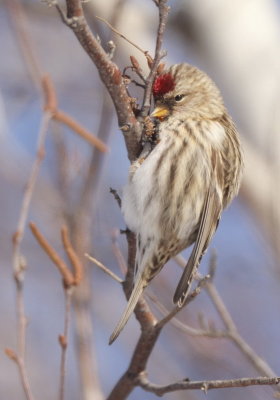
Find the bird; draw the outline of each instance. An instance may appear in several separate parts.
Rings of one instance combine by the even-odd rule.
[[[242,177],[243,157],[238,131],[225,106],[219,89],[210,77],[198,68],[187,63],[173,65],[159,74],[154,81],[152,89],[155,107],[150,116],[156,123],[157,142],[150,152],[144,157],[140,155],[130,167],[128,182],[123,191],[122,212],[127,226],[136,236],[135,276],[133,289],[123,314],[109,340],[109,344],[113,343],[126,324],[144,290],[150,282],[161,270],[168,260],[189,246],[193,245],[191,253],[174,294],[173,302],[182,307],[189,293],[191,283],[201,260],[218,225],[222,212],[238,193]]]

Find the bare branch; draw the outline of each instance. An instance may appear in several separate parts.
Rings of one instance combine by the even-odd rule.
[[[215,330],[211,330],[204,327],[201,329],[195,328],[184,323],[174,316],[170,321],[171,324],[185,333],[192,336],[201,336],[217,338],[226,337],[228,336],[227,332]],[[155,305],[161,313],[166,315],[170,313],[170,312],[153,294],[152,295],[150,289],[146,294],[148,298],[152,300]]]
[[[147,116],[150,108],[151,100],[152,86],[157,73],[157,69],[159,65],[160,61],[165,55],[167,53],[161,52],[161,49],[163,40],[163,36],[165,29],[169,8],[166,4],[168,0],[158,0],[159,16],[159,23],[157,35],[156,47],[155,52],[155,56],[153,62],[151,66],[151,70],[148,77],[146,81],[146,86],[142,105],[141,112],[141,116]]]
[[[122,79],[121,72],[115,63],[111,61],[109,56],[101,46],[99,42],[92,33],[85,19],[80,0],[66,0],[67,8],[67,18],[63,20],[73,31],[84,49],[97,67],[100,77],[107,89],[113,101],[117,113],[119,125],[124,135],[128,152],[128,156],[131,161],[137,157],[141,148],[139,141],[141,134],[141,124],[137,121],[132,108],[130,98],[127,92],[126,88]]]
[[[87,130],[79,123],[73,119],[70,115],[58,109],[58,103],[55,88],[53,82],[51,78],[47,73],[42,78],[41,82],[44,96],[44,110],[49,111],[52,115],[53,119],[66,125],[76,133],[91,144],[92,146],[96,147],[99,151],[103,152],[107,152],[108,148],[102,141]]]
[[[249,361],[254,367],[257,371],[269,377],[277,376],[275,372],[263,358],[261,358],[241,336],[238,332],[229,332],[229,337],[237,347],[246,357]],[[280,388],[277,389],[280,390]]]
[[[15,351],[9,348],[5,348],[5,353],[11,360],[15,362],[18,368],[20,374],[21,380],[25,395],[27,400],[34,400],[33,394],[32,394],[29,382],[25,365],[25,362],[23,358],[15,353]]]
[[[51,113],[46,111],[43,114],[37,141],[37,152],[35,160],[33,163],[28,180],[26,184],[21,207],[16,231],[13,236],[13,264],[14,276],[16,284],[16,300],[17,322],[18,325],[17,334],[18,349],[17,362],[22,383],[25,394],[28,400],[34,399],[33,397],[28,379],[25,363],[26,322],[25,308],[23,294],[24,278],[26,266],[21,253],[21,244],[24,234],[32,197],[39,173],[40,168],[44,157],[44,146],[49,124],[51,117]]]
[[[43,90],[44,102],[44,110],[53,113],[57,110],[58,106],[58,102],[54,85],[52,80],[49,74],[44,74],[41,79],[41,85]]]
[[[170,313],[166,315],[163,319],[158,322],[158,326],[161,328],[165,325],[183,308],[192,301],[200,294],[201,290],[202,287],[205,286],[207,279],[209,279],[209,278],[208,274],[206,277],[202,278],[199,282],[197,286],[186,298],[182,306],[177,304]]]
[[[114,33],[118,35],[125,40],[134,47],[138,50],[143,54],[146,56],[148,53],[149,52],[142,49],[136,44],[129,39],[123,34],[121,33],[109,23],[109,22],[102,18],[98,16],[96,16],[97,19],[105,23]]]
[[[137,74],[144,83],[146,82],[146,78],[144,77],[143,72],[138,61],[135,56],[131,55],[130,58],[131,63],[132,67],[129,67],[131,66],[125,68],[124,72],[129,68],[130,68],[137,73]],[[145,88],[145,85],[139,83],[134,80],[130,80],[137,86],[141,86],[139,87]]]
[[[200,381],[189,381],[188,379],[164,386],[157,385],[150,382],[146,378],[145,374],[141,374],[138,380],[138,384],[145,390],[149,392],[155,393],[156,395],[161,396],[167,393],[182,390],[192,390],[196,389],[204,391],[206,394],[208,390],[217,389],[237,387],[243,387],[257,385],[276,385],[280,383],[280,377],[266,378],[268,377],[247,378],[224,380]]]
[[[87,141],[93,146],[95,146],[98,150],[102,152],[106,152],[108,151],[108,147],[99,139],[83,127],[69,115],[62,111],[58,110],[53,114],[53,119],[66,125],[70,128],[80,136]]]
[[[37,151],[36,158],[32,166],[30,174],[28,180],[26,184],[19,218],[16,231],[13,237],[14,249],[14,271],[18,270],[17,269],[19,253],[19,248],[24,232],[29,211],[30,204],[34,189],[38,176],[41,164],[44,158],[45,150],[44,151],[45,140],[51,116],[51,112],[44,112],[42,117],[41,124],[38,136]]]
[[[117,240],[119,236],[120,232],[119,230],[115,229],[112,234],[112,249],[118,263],[120,269],[123,275],[126,275],[128,271],[127,263],[126,262],[122,253],[119,247],[118,240]],[[128,235],[130,231],[126,230],[125,233]]]
[[[65,388],[66,366],[66,356],[68,344],[69,329],[70,321],[71,308],[72,292],[72,288],[64,288],[65,301],[64,322],[64,326],[63,335],[59,335],[59,343],[61,347],[60,373],[59,399],[60,400],[64,400]]]
[[[145,371],[148,360],[157,340],[161,330],[154,326],[152,319],[149,323],[149,327],[146,327],[142,332],[139,339],[134,351],[130,364],[127,370],[119,380],[111,392],[107,399],[107,400],[126,399],[133,390],[136,385],[138,384],[137,380],[142,372]],[[137,306],[139,310],[140,305],[140,301]],[[140,312],[137,309],[135,313]]]
[[[121,283],[124,281],[115,274],[107,267],[99,261],[88,254],[86,252],[85,257],[87,258],[96,265],[104,272],[116,281],[120,283]]]
[[[61,236],[63,245],[66,253],[71,264],[73,268],[74,276],[74,283],[75,285],[79,285],[83,277],[83,266],[79,258],[72,245],[71,244],[69,237],[69,233],[67,227],[64,225],[61,230]]]
[[[13,25],[13,32],[15,32],[16,38],[19,44],[19,47],[25,62],[26,67],[33,82],[36,86],[38,90],[41,90],[41,72],[41,67],[37,57],[34,51],[33,44],[29,32],[25,14],[20,1],[18,0],[5,0],[5,4],[9,11],[9,16]]]
[[[59,271],[63,279],[64,283],[66,287],[71,287],[74,283],[74,277],[71,271],[69,270],[67,266],[54,249],[47,241],[44,237],[40,232],[34,223],[30,223],[29,226],[34,236],[37,240],[40,245],[55,265]]]

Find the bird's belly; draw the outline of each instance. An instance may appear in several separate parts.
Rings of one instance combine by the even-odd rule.
[[[185,248],[188,244],[187,241],[197,227],[201,213],[209,179],[207,173],[207,167],[201,154],[193,154],[187,153],[179,159],[178,152],[176,149],[172,152],[166,147],[158,145],[156,148],[136,171],[131,180],[125,188],[123,195],[123,203],[122,208],[125,220],[129,228],[136,233],[140,233],[142,240],[155,237],[159,240],[168,241],[174,238],[185,243]],[[189,163],[192,158],[193,162]]]

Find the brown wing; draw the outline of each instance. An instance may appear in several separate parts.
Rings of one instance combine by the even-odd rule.
[[[200,262],[203,255],[206,250],[211,239],[216,230],[220,217],[223,208],[222,204],[221,187],[223,169],[217,153],[213,151],[212,158],[212,175],[203,206],[197,237],[192,251],[176,290],[173,299],[174,303],[182,305],[187,295],[195,272]]]

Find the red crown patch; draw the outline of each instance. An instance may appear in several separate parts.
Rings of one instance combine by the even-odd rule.
[[[153,85],[153,94],[155,97],[164,95],[174,89],[175,85],[175,82],[171,74],[170,73],[166,73],[166,74],[161,75],[156,78]]]

